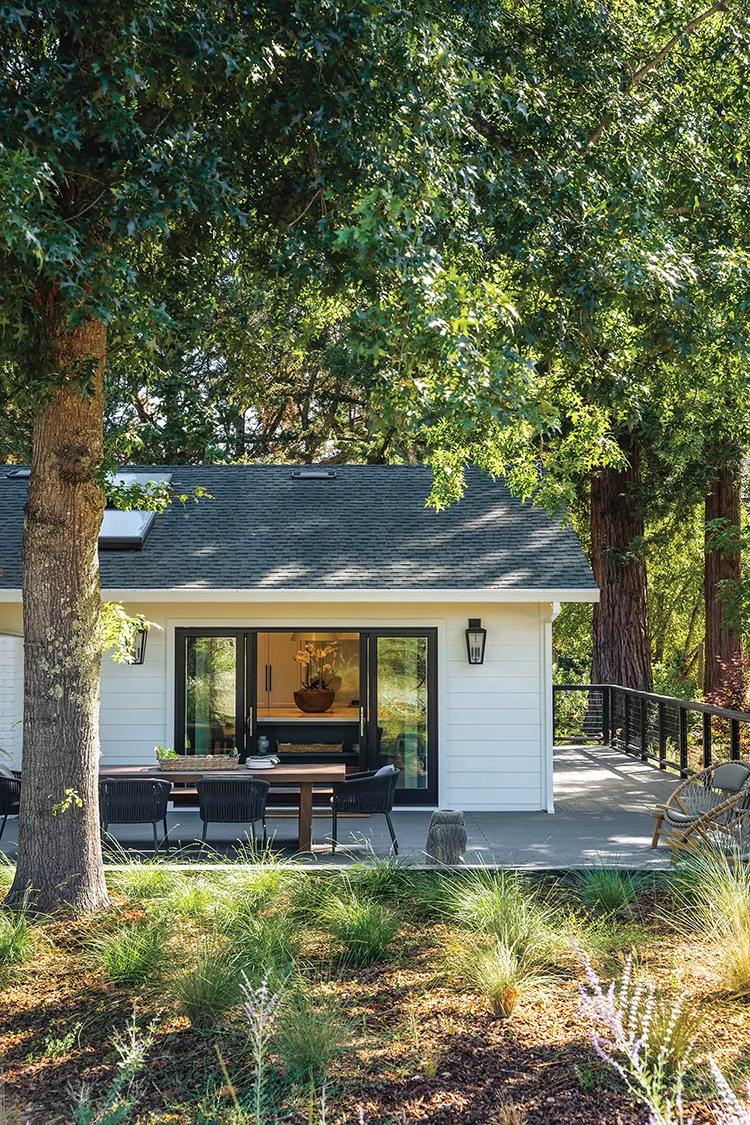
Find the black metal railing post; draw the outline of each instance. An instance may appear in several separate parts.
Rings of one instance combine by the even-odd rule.
[[[681,775],[686,777],[688,768],[688,753],[687,730],[687,713],[685,707],[681,705],[679,707],[679,766]]]
[[[741,755],[740,742],[740,725],[738,719],[734,718],[730,720],[730,760],[739,760]]]
[[[712,717],[710,712],[704,712],[702,718],[703,763],[704,768],[710,767],[712,763],[712,734],[711,719]]]
[[[610,725],[611,703],[611,684],[602,688],[602,739],[603,745],[608,746],[611,744],[611,729]]]
[[[646,761],[648,757],[647,732],[647,702],[645,698],[640,698],[640,751],[642,760]]]
[[[658,747],[659,769],[666,770],[666,740],[665,717],[665,705],[663,701],[659,701],[658,706]]]
[[[626,752],[629,752],[630,746],[630,696],[626,693],[624,700],[624,730],[623,745]]]

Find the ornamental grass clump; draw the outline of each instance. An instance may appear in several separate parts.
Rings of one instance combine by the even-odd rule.
[[[355,893],[382,901],[401,902],[413,899],[416,879],[410,860],[389,854],[385,856],[373,855],[365,861],[354,863],[347,869],[344,877],[349,888]]]
[[[99,936],[90,943],[89,950],[90,956],[95,965],[115,984],[126,987],[139,985],[158,978],[161,974],[167,958],[165,946],[166,932],[160,923],[125,923],[110,933]]]
[[[514,1012],[521,997],[543,986],[548,979],[529,966],[516,948],[507,944],[499,937],[490,943],[478,946],[474,943],[464,946],[452,962],[452,967],[457,966],[462,980],[489,1000],[493,1015],[497,1018],[509,1018]]]
[[[672,894],[675,906],[668,918],[684,930],[701,932],[712,944],[712,963],[720,988],[739,996],[750,994],[750,868],[737,857],[728,856],[713,848],[688,863],[673,877]]]
[[[475,872],[447,881],[446,893],[446,912],[451,919],[463,927],[494,936],[502,946],[512,950],[525,969],[555,962],[569,945],[569,939],[560,932],[554,912],[539,902],[527,882],[513,872],[500,871],[486,872]]]
[[[632,872],[616,867],[599,865],[576,872],[572,878],[572,884],[585,905],[608,914],[630,914],[634,905],[647,886],[647,879],[642,873]]]
[[[186,963],[183,972],[170,981],[170,989],[182,1014],[186,1016],[193,1027],[199,1029],[217,1028],[228,1011],[240,1003],[242,996],[242,972],[243,966],[241,952],[234,948],[225,946],[218,935],[204,934],[200,939],[194,954]]]
[[[257,917],[244,913],[221,919],[217,925],[225,935],[229,943],[241,959],[245,978],[253,985],[259,985],[264,978],[270,980],[274,986],[285,979],[293,969],[298,956],[299,934],[293,919],[283,914],[268,915]]]
[[[293,1080],[319,1082],[325,1079],[334,1060],[347,1049],[353,1037],[353,1027],[342,1018],[332,1004],[306,991],[297,990],[288,994],[280,1010],[275,1038],[275,1044],[288,1076]]]
[[[171,893],[185,877],[169,869],[159,862],[143,861],[128,864],[111,871],[107,871],[107,883],[110,889],[118,893],[129,902],[148,902],[155,899],[162,899]]]
[[[225,887],[220,912],[224,917],[233,913],[257,915],[265,911],[287,905],[294,893],[296,887],[304,875],[278,863],[263,864],[225,876]]]
[[[34,940],[32,930],[25,915],[21,913],[1,913],[0,918],[0,984],[4,984],[8,979],[13,968],[29,960],[33,953]]]
[[[392,941],[401,926],[399,915],[391,908],[382,903],[369,898],[354,894],[347,898],[334,896],[327,899],[320,910],[319,921],[331,933],[342,948],[344,959],[354,965],[367,965],[383,959],[387,956]]]

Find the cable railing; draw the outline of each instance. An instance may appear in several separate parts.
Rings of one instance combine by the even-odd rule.
[[[610,746],[630,755],[655,763],[662,769],[673,769],[684,777],[725,760],[750,760],[750,714],[682,699],[644,692],[615,685],[553,685],[553,725],[555,745],[594,744]]]

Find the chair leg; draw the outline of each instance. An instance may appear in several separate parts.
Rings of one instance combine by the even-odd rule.
[[[2,826],[0,826],[0,841],[2,838],[3,832],[4,832],[8,817],[9,814],[5,814],[2,822]]]
[[[168,827],[166,815],[163,820],[164,837],[163,838],[162,843],[167,843],[168,848]]]
[[[337,845],[337,810],[335,805],[333,805],[332,810],[332,854],[335,853]]]
[[[155,820],[152,824],[153,834],[154,852],[155,854],[158,849],[157,823]]]
[[[262,846],[264,853],[266,849],[268,841],[267,838],[267,828],[265,816],[262,819]]]
[[[206,841],[207,831],[207,821],[204,821],[203,824],[202,836],[202,840],[205,844]]]
[[[655,849],[657,848],[660,834],[663,822],[663,816],[656,816],[656,822],[652,838],[651,848]]]
[[[398,844],[393,825],[391,820],[390,813],[386,812],[385,816],[392,841],[392,845],[395,855],[398,856],[399,852]]]

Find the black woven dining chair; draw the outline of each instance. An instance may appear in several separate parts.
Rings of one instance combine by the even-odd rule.
[[[267,840],[266,825],[266,804],[270,783],[256,778],[203,778],[196,782],[200,816],[203,823],[202,840],[206,843],[208,823],[250,823],[253,841],[256,841],[256,822],[262,822],[262,845],[265,849]]]
[[[332,815],[332,852],[335,852],[337,844],[337,819],[339,814],[369,814],[382,813],[386,819],[395,855],[399,852],[397,840],[391,817],[400,770],[392,766],[385,766],[378,770],[366,771],[349,775],[345,781],[332,784],[333,794],[331,799]]]
[[[0,841],[1,839],[9,816],[18,815],[20,806],[21,776],[20,772],[3,767],[0,773],[0,816],[2,820],[0,827]]]
[[[108,832],[110,824],[130,824],[151,823],[153,828],[154,851],[158,851],[157,824],[161,820],[164,830],[163,843],[167,836],[167,807],[172,785],[171,781],[159,779],[125,778],[106,778],[99,781],[100,816],[102,833]]]

